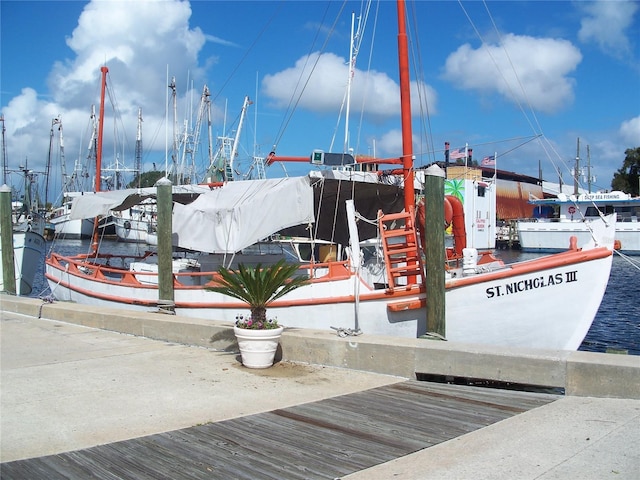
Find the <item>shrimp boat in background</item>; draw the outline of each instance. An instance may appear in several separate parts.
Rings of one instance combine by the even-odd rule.
[[[28,193],[23,202],[12,202],[12,219],[15,281],[16,295],[22,296],[31,295],[37,272],[42,268],[45,255],[46,242],[44,237],[45,229],[45,219],[36,209],[32,209]],[[5,291],[4,271],[3,266],[0,261],[0,291]],[[28,173],[25,169],[25,188],[30,188]],[[0,245],[0,254],[2,249]]]
[[[316,172],[300,177],[227,182],[186,201],[173,201],[172,233],[174,246],[194,253],[173,262],[175,314],[234,323],[237,313],[248,310],[245,304],[205,288],[216,283],[216,266],[273,262],[287,253],[262,255],[258,247],[264,243],[272,248],[300,235],[308,239],[304,249],[310,254],[303,258],[291,254],[290,261],[300,261],[300,272],[310,277],[310,284],[294,290],[269,306],[269,313],[287,327],[318,329],[352,329],[367,334],[416,338],[427,334],[427,304],[433,299],[426,287],[425,247],[417,232],[423,222],[413,187],[416,177],[412,161],[408,55],[404,2],[398,1],[399,49],[403,152],[393,163],[402,165],[401,185],[330,178],[330,172]],[[444,271],[445,289],[446,340],[517,347],[576,350],[589,330],[607,285],[612,262],[614,228],[610,219],[595,226],[595,239],[585,245],[567,244],[567,251],[511,265],[459,243],[453,248]],[[147,311],[157,310],[159,303],[157,260],[151,255],[133,260],[97,252],[69,257],[53,253],[46,259],[46,277],[55,299],[80,303]],[[116,200],[98,192],[93,208],[82,205],[91,195],[74,201],[72,216],[89,218],[111,210],[129,208],[136,195]],[[456,207],[456,241],[464,242],[462,211]],[[434,165],[425,173],[431,175],[442,169]],[[103,92],[106,79],[103,66]]]
[[[521,249],[526,252],[554,252],[561,251],[571,236],[577,237],[579,243],[585,243],[592,238],[592,226],[594,222],[599,222],[601,217],[607,214],[616,213],[615,232],[615,249],[626,255],[640,255],[640,198],[618,191],[611,192],[583,193],[576,197],[560,194],[556,197],[545,199],[531,198],[530,203],[536,206],[535,213],[539,214],[535,218],[518,220],[517,227]]]
[[[118,241],[130,243],[142,243],[153,246],[157,244],[157,217],[156,204],[154,198],[149,198],[142,203],[134,206],[126,210],[112,212],[114,225]]]
[[[42,267],[45,254],[46,242],[44,237],[46,226],[45,218],[40,212],[34,199],[33,188],[37,175],[25,166],[20,166],[20,173],[23,182],[22,193],[23,191],[22,201],[13,201],[11,208],[12,237],[14,262],[15,284],[16,294],[24,296],[32,293],[36,274]],[[2,123],[2,145],[3,185],[7,185],[7,176],[8,172],[6,154],[4,117],[0,116]],[[5,291],[4,266],[0,260],[0,291]],[[0,244],[0,253],[2,253],[2,248]]]

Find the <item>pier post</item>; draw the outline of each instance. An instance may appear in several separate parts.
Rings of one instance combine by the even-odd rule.
[[[8,294],[16,295],[16,289],[14,257],[13,234],[13,228],[11,214],[11,188],[5,184],[0,187],[0,231],[2,255],[3,290]]]
[[[175,313],[174,284],[172,262],[172,182],[166,178],[162,178],[156,182],[157,193],[158,235],[158,304],[159,310],[169,313]]]
[[[445,260],[444,227],[445,223],[444,212],[444,172],[439,166],[434,164],[425,170],[425,210],[426,214],[425,225],[426,249],[425,253],[426,273],[426,294],[427,332],[446,338],[445,307]]]

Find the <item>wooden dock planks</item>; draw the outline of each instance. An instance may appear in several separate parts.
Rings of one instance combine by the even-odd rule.
[[[55,455],[3,463],[0,467],[1,479],[48,479],[105,479],[334,479],[411,453],[448,440],[553,401],[559,397],[553,395],[411,381],[407,381],[360,392],[273,411]]]

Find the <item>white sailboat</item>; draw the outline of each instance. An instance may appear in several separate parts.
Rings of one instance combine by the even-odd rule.
[[[64,139],[62,119],[58,117],[52,120],[52,125],[50,134],[49,163],[54,152],[55,129],[57,129],[57,144],[63,185],[60,205],[52,209],[48,215],[48,219],[55,229],[55,238],[62,239],[78,239],[91,238],[93,230],[93,219],[70,219],[71,208],[74,198],[84,194],[86,190],[81,180],[88,175],[76,161],[71,175],[67,175],[66,161],[64,149]],[[92,106],[91,120],[93,120],[92,137],[89,143],[89,151],[94,153],[96,123],[94,107]]]
[[[192,258],[173,265],[175,310],[178,315],[234,322],[236,315],[247,310],[246,304],[206,289],[216,278],[215,266],[221,262],[228,266],[235,260],[249,263],[249,256],[237,258],[261,240],[304,232],[311,237],[310,250],[320,247],[313,240],[331,241],[323,247],[341,246],[343,254],[314,255],[299,267],[312,281],[271,304],[268,311],[287,327],[322,329],[336,328],[358,330],[370,334],[419,338],[427,333],[426,304],[433,300],[425,285],[424,251],[416,232],[416,201],[413,188],[371,182],[336,180],[319,173],[302,177],[228,182],[188,203],[173,203],[173,245],[199,253]],[[476,249],[467,249],[447,267],[445,275],[446,340],[521,347],[576,350],[590,327],[607,285],[612,260],[613,234],[611,223],[601,222],[596,240],[547,257],[507,265],[488,256],[478,260]],[[53,295],[58,299],[88,304],[151,311],[159,306],[157,267],[152,257],[131,261],[116,269],[114,256],[95,253],[70,257],[53,253],[46,261],[46,276]],[[408,63],[404,2],[398,1],[400,79],[403,137],[403,153],[394,163],[400,163],[405,184],[414,185],[412,157]],[[80,198],[74,205],[74,215],[96,215],[101,209],[82,205]],[[367,240],[382,246],[369,258],[361,254],[360,245]],[[116,201],[104,198],[102,208],[123,209],[132,198]],[[580,298],[581,302],[568,302],[567,298]]]
[[[12,201],[12,236],[16,295],[31,295],[36,275],[43,265],[46,246],[46,242],[44,238],[45,220],[38,210],[33,201],[32,187],[36,180],[36,175],[25,166],[19,170],[23,180],[23,196],[22,201]],[[0,116],[2,124],[2,149],[3,185],[7,185],[7,175],[8,171],[6,158],[4,117]],[[5,291],[4,265],[0,261],[0,291]],[[0,255],[3,248],[0,244]]]

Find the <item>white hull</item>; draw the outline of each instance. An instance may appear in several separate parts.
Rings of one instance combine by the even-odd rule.
[[[452,341],[534,348],[576,350],[590,328],[607,285],[612,259],[610,249],[599,248],[591,251],[574,251],[483,274],[449,280],[446,293],[446,338]],[[364,333],[416,338],[427,333],[427,328],[424,290],[417,284],[407,291],[398,288],[392,293],[382,290],[373,290],[360,280],[357,322],[354,292],[355,278],[339,263],[331,265],[343,275],[335,275],[296,290],[270,306],[268,313],[287,327],[319,329],[344,328],[360,328]],[[66,267],[66,262],[59,263],[53,258],[47,262],[47,277],[52,292],[58,299],[93,305],[150,311],[157,310],[158,298],[157,280],[153,273],[123,276],[114,269],[103,271],[104,275],[113,279],[96,280],[94,273]],[[245,304],[204,289],[202,284],[211,279],[212,273],[199,273],[195,276],[185,272],[176,274],[175,300],[176,313],[185,316],[234,322],[238,313],[249,313]],[[566,301],[579,298],[580,302]]]
[[[93,219],[78,219],[70,220],[67,213],[67,215],[51,218],[50,221],[55,227],[55,237],[61,239],[82,239],[91,238],[93,233]]]
[[[13,232],[15,282],[17,295],[31,295],[36,274],[43,264],[44,257],[46,246],[46,242],[42,235],[33,231],[27,231],[23,232]],[[4,291],[4,275],[2,263],[0,261],[0,291]]]
[[[519,220],[517,224],[520,246],[523,251],[538,252],[555,252],[564,250],[568,247],[571,235],[577,237],[578,246],[592,240],[592,229],[600,223],[600,214],[616,213],[615,230],[615,248],[624,254],[633,255],[640,255],[640,198],[618,191],[609,192],[581,194],[577,198],[560,195],[556,198],[531,200],[531,203],[537,206],[539,214],[544,218]],[[555,211],[552,218],[546,217],[551,213],[550,208]],[[547,210],[546,216],[543,209]]]
[[[393,186],[356,181],[350,186],[341,181],[296,177],[227,182],[187,204],[173,202],[171,228],[173,245],[190,251],[235,254],[272,235],[308,235],[349,248],[353,264],[348,260],[303,265],[312,281],[268,305],[268,316],[274,316],[286,327],[318,329],[344,328],[359,329],[366,334],[417,338],[427,333],[428,294],[425,290],[423,256],[415,225],[423,218],[411,187],[400,192]],[[450,264],[445,298],[446,338],[453,341],[535,348],[577,350],[595,316],[607,284],[612,262],[613,230],[605,227],[600,245],[508,266],[484,258],[475,263],[476,250],[456,252],[455,261],[462,260],[463,267]],[[145,272],[94,265],[100,259],[116,265],[116,256],[83,255],[73,258],[52,254],[46,261],[46,277],[53,295],[58,299],[94,305],[153,310],[167,299],[159,299],[158,278],[151,263]],[[200,272],[201,264],[192,263],[174,273],[174,307],[179,315],[233,322],[239,313],[249,313],[247,304],[204,288],[213,280],[214,272]],[[411,123],[410,86],[407,37],[404,21],[398,21],[398,42],[402,121],[403,142],[402,181],[414,182]],[[377,288],[368,280],[371,270],[361,277],[350,270],[361,262],[360,242],[374,238],[382,240],[381,260],[388,283]],[[115,203],[87,205],[74,204],[74,216],[95,216],[101,208],[122,207],[124,198]],[[464,213],[456,201],[452,211],[453,232],[463,238]],[[477,233],[486,233],[494,221],[493,216],[479,218],[474,211]],[[445,174],[436,164],[424,170],[430,181]],[[329,154],[314,150],[311,163],[323,163]],[[377,227],[368,222],[356,222],[356,211],[361,219],[375,219]],[[404,2],[398,1],[399,19],[405,15]],[[101,67],[103,93],[108,69]],[[474,190],[479,198],[485,187]],[[276,161],[274,151],[266,162]],[[102,202],[105,196],[96,194],[96,201]],[[436,269],[427,264],[426,274]],[[366,257],[363,268],[368,268]]]
[[[82,239],[91,238],[93,234],[93,218],[77,219],[70,219],[70,214],[72,206],[72,200],[64,202],[60,207],[55,208],[51,213],[48,220],[55,228],[55,238],[62,239]],[[82,196],[77,191],[69,194],[71,198]]]
[[[518,222],[518,233],[521,250],[527,252],[557,252],[566,250],[569,245],[569,240],[571,236],[577,237],[579,245],[584,244],[592,239],[591,228],[593,220],[582,221],[560,220],[556,221],[552,220],[542,220],[538,221],[524,220]],[[619,250],[628,255],[640,255],[640,221],[617,221],[615,228],[615,238]]]
[[[157,245],[157,233],[155,225],[148,221],[133,219],[125,217],[119,217],[114,215],[113,220],[115,227],[116,235],[119,241],[130,243],[142,243],[150,245]]]

